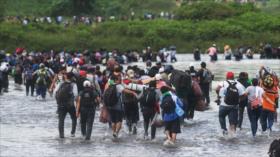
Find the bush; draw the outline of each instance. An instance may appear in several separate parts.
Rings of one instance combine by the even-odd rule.
[[[243,5],[236,3],[225,3],[207,2],[203,2],[201,3],[195,3],[191,5],[184,5],[175,11],[176,18],[181,20],[186,19],[198,20],[207,19],[209,20],[214,19],[224,19],[226,18],[235,16],[240,15],[247,12],[256,12],[258,11],[253,4],[241,4]]]
[[[162,20],[121,22],[108,22],[97,24],[92,27],[83,25],[72,26],[65,28],[62,26],[53,24],[32,24],[25,26],[4,22],[0,24],[0,45],[1,49],[5,49],[14,50],[16,47],[21,46],[35,50],[50,49],[60,50],[64,48],[71,49],[93,49],[106,48],[109,50],[116,48],[121,50],[136,49],[140,50],[146,46],[150,46],[155,50],[172,45],[177,46],[179,52],[192,52],[193,48],[198,46],[202,48],[210,45],[214,42],[219,45],[229,44],[240,45],[249,44],[256,45],[261,42],[280,43],[280,17],[256,12],[252,12],[221,20],[203,20],[196,22],[189,20]]]

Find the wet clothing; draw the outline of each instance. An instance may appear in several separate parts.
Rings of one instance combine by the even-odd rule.
[[[238,127],[240,128],[242,127],[243,119],[243,118],[245,107],[247,107],[248,103],[248,98],[246,97],[245,99],[241,100],[239,104],[238,117]],[[243,84],[244,89],[245,89],[250,86],[250,83],[248,83],[248,80],[240,79],[238,81],[242,86]]]
[[[229,84],[226,80],[219,85],[222,87],[219,92],[219,96],[221,97],[221,103],[219,109],[219,119],[220,125],[223,130],[227,130],[226,125],[226,116],[228,116],[229,121],[230,125],[237,125],[238,123],[238,104],[233,105],[229,105],[225,103],[225,99],[224,101],[226,94],[228,86],[229,88]],[[236,87],[238,91],[238,95],[240,96],[244,94],[244,87],[239,83],[234,80],[228,80],[231,84],[236,83],[235,87]],[[239,97],[238,98],[239,100]]]
[[[262,126],[262,131],[266,131],[267,129],[271,130],[274,122],[274,112],[273,112],[266,110],[262,110],[260,117],[260,121]]]
[[[118,102],[116,102],[116,104],[111,107],[108,107],[108,111],[110,116],[111,122],[114,123],[122,122],[124,114],[122,101],[121,99],[121,95],[124,89],[124,86],[121,84],[117,84],[116,87],[117,93],[116,93],[118,97]],[[106,99],[105,97],[104,99]]]
[[[95,108],[89,108],[81,107],[80,111],[81,117],[81,129],[82,135],[86,137],[86,139],[90,139],[92,131],[93,121],[94,123],[95,112]]]
[[[58,109],[59,125],[58,123],[59,130],[59,134],[62,139],[64,136],[64,121],[67,113],[69,113],[72,121],[72,127],[71,134],[75,134],[76,128],[77,123],[76,110],[74,103],[75,98],[77,95],[77,88],[75,84],[68,81],[65,81],[65,83],[71,83],[72,88],[71,95],[68,100],[69,101],[60,102],[58,105]]]
[[[177,119],[170,121],[163,122],[165,123],[165,131],[170,131],[172,133],[181,133],[180,124],[180,120],[178,117]]]
[[[81,130],[83,137],[84,135],[86,139],[89,140],[91,136],[93,123],[94,121],[95,112],[97,104],[95,102],[98,95],[97,93],[90,88],[85,88],[84,90],[79,93],[80,99],[80,105],[81,123]]]
[[[255,136],[258,128],[258,121],[261,115],[262,111],[262,110],[260,106],[257,108],[253,109],[249,107],[247,108],[248,116],[250,121],[251,127],[252,135]]]
[[[31,96],[35,95],[34,94],[35,82],[35,80],[33,76],[32,77],[33,71],[30,67],[28,70],[27,68],[24,72],[24,76],[26,89],[26,93],[27,97],[29,94],[30,89],[31,91]]]
[[[170,131],[172,133],[179,133],[181,132],[180,127],[180,119],[178,115],[177,115],[175,111],[176,105],[170,93],[164,93],[162,99],[161,104],[163,119],[165,125],[165,129],[166,131]]]
[[[228,116],[230,126],[231,125],[237,125],[238,119],[237,120],[238,114],[238,108],[236,107],[232,107],[220,106],[219,109],[219,119],[220,125],[223,130],[227,130],[226,123],[226,116]]]
[[[64,121],[67,113],[69,113],[72,121],[72,125],[71,134],[75,134],[77,122],[76,114],[76,110],[74,105],[69,107],[65,107],[69,105],[67,104],[63,104],[65,105],[60,105],[62,106],[58,108],[58,114],[59,122],[58,126],[59,130],[59,136],[62,138],[64,138]]]
[[[203,68],[199,70],[197,74],[197,75],[200,79],[200,80],[199,84],[201,89],[203,93],[204,98],[205,97],[207,104],[210,104],[210,98],[209,94],[211,82],[206,82],[205,79],[205,71],[210,69],[203,69]]]

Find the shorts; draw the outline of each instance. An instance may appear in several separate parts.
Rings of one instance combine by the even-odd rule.
[[[116,110],[112,109],[108,109],[110,117],[111,122],[114,123],[122,122],[123,118],[123,111]]]
[[[170,121],[164,122],[165,126],[165,131],[170,131],[172,133],[181,133],[180,125],[180,121],[178,117],[177,119],[176,119],[172,121]]]

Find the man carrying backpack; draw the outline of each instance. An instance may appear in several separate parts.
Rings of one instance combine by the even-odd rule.
[[[218,88],[220,88],[219,93],[220,98],[221,96],[221,103],[219,109],[219,120],[221,128],[223,131],[223,135],[225,135],[228,133],[226,125],[226,118],[224,117],[228,116],[230,125],[230,130],[233,134],[236,132],[236,128],[238,121],[238,105],[240,100],[240,96],[242,96],[245,92],[241,84],[234,80],[234,73],[232,72],[227,72],[226,77],[227,80],[222,82],[223,83],[219,84]]]
[[[120,130],[122,126],[123,114],[123,106],[121,98],[121,94],[125,92],[126,93],[132,94],[132,95],[136,96],[138,95],[134,92],[124,88],[124,86],[120,83],[122,82],[121,77],[121,75],[112,75],[111,79],[110,77],[109,87],[105,90],[103,98],[104,99],[104,103],[107,108],[111,119],[113,136],[115,138],[117,138]]]
[[[85,140],[90,140],[91,135],[92,131],[92,126],[94,121],[95,111],[97,105],[100,99],[99,98],[98,94],[92,88],[91,82],[87,80],[83,83],[84,88],[79,94],[77,102],[77,108],[76,115],[78,118],[81,113],[81,132],[82,134],[85,138]]]
[[[159,101],[160,95],[158,91],[156,89],[156,81],[151,81],[149,84],[149,88],[148,88],[144,91],[142,96],[140,99],[141,113],[142,111],[144,122],[144,139],[147,139],[149,126],[153,119],[157,111],[159,114]],[[152,123],[151,126],[151,139],[152,141],[155,137],[156,132],[156,128]]]
[[[24,71],[24,83],[26,87],[26,96],[30,95],[29,94],[29,89],[31,89],[31,96],[33,96],[34,92],[35,83],[34,78],[32,74],[33,74],[33,70],[31,65],[29,64],[28,64]]]
[[[60,86],[55,95],[56,95],[56,99],[58,106],[58,111],[59,125],[58,123],[59,130],[59,134],[60,138],[64,138],[64,121],[67,113],[69,113],[72,120],[72,125],[71,136],[73,137],[75,136],[76,126],[77,122],[75,105],[74,104],[75,98],[77,95],[77,88],[76,84],[71,81],[73,74],[71,73],[66,73],[64,76],[65,80]]]
[[[37,99],[40,99],[40,95],[42,99],[45,99],[46,95],[47,87],[47,78],[49,77],[48,74],[47,69],[46,69],[44,64],[42,62],[39,66],[39,69],[33,73],[33,76],[37,75],[36,76],[36,85],[37,95]]]
[[[211,87],[210,86],[213,79],[213,76],[210,70],[206,68],[206,63],[204,62],[201,63],[201,69],[198,71],[197,76],[198,74],[199,84],[204,96],[206,99],[207,106],[209,106],[210,102],[209,91]]]

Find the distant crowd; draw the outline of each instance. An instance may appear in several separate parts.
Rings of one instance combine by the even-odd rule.
[[[71,17],[59,16],[54,17],[48,16],[39,17],[23,16],[25,17],[19,16],[8,16],[4,19],[9,22],[21,23],[23,25],[34,24],[38,23],[45,24],[59,24],[57,25],[63,24],[65,27],[71,25],[83,24],[87,25],[91,25],[94,23],[99,23],[107,21],[128,21],[137,19],[144,20],[165,19],[170,20],[174,19],[174,14],[167,12],[162,12],[158,14],[148,13],[144,13],[142,17],[137,17],[135,16],[135,12],[132,11],[130,15],[128,16],[124,16],[120,17],[112,16],[107,17],[101,16],[75,16]]]

